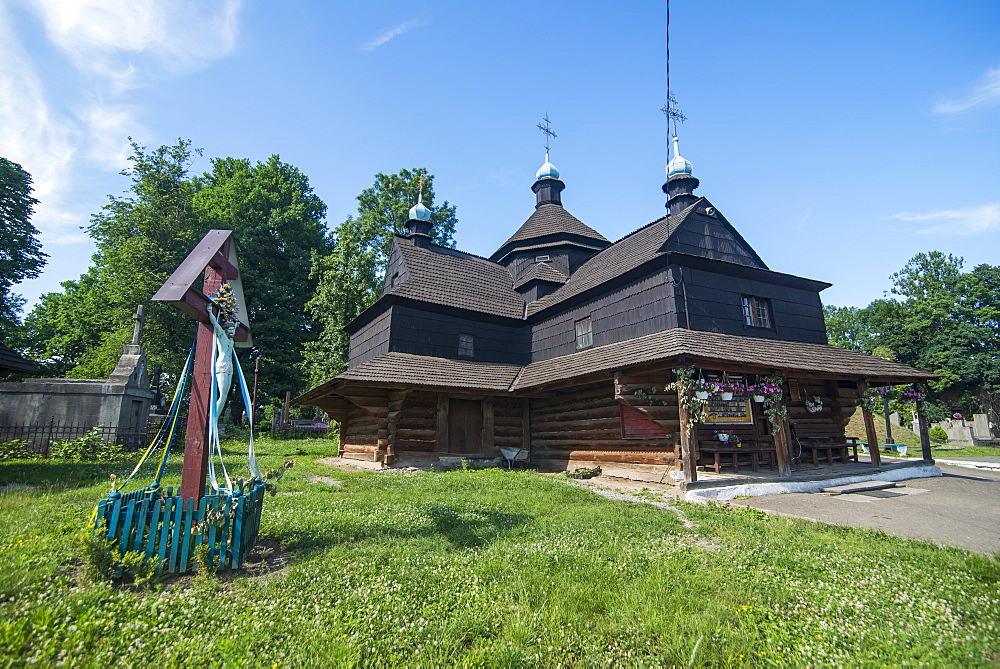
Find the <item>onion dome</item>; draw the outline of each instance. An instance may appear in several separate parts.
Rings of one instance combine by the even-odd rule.
[[[422,194],[418,201],[418,203],[411,207],[409,211],[409,220],[430,221],[432,211],[422,203]]]
[[[546,152],[546,158],[544,163],[536,173],[536,180],[547,178],[559,179],[559,171],[549,160],[548,152]]]
[[[676,134],[673,138],[673,157],[669,162],[666,169],[668,177],[678,174],[693,174],[693,167],[691,162],[683,158],[679,152],[679,143]]]

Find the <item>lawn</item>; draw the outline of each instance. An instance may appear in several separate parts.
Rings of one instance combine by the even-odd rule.
[[[1000,449],[983,446],[973,446],[959,447],[932,442],[932,458],[964,457],[1000,457]],[[893,425],[892,429],[893,443],[909,445],[907,458],[922,458],[922,453],[919,435],[905,427]],[[856,437],[861,441],[866,442],[867,438],[861,413],[857,411],[852,416],[845,430],[846,435]],[[874,424],[880,444],[887,443],[887,438],[883,414],[875,413],[874,418]]]
[[[864,531],[771,517],[751,509],[680,504],[677,511],[642,502],[612,501],[549,475],[495,470],[404,473],[342,473],[315,461],[336,452],[333,442],[309,440],[263,443],[262,467],[274,468],[290,457],[297,462],[265,504],[261,535],[273,567],[235,576],[174,578],[145,589],[83,579],[77,538],[95,503],[107,492],[107,477],[127,466],[43,461],[0,462],[0,590],[0,663],[82,666],[182,664],[243,666],[611,666],[998,665],[1000,654],[1000,559]],[[179,462],[170,469],[175,484]]]

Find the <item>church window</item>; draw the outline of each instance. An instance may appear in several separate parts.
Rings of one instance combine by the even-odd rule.
[[[741,297],[744,321],[746,325],[758,327],[771,328],[771,318],[769,301],[765,298],[747,295]]]
[[[474,357],[474,337],[470,334],[459,334],[459,340],[458,355],[465,357]]]
[[[392,274],[390,282],[390,287],[396,287],[399,283],[399,273],[397,272]]]
[[[549,255],[539,255],[535,257],[535,262],[542,262],[551,260]]]
[[[590,317],[575,321],[576,343],[576,349],[583,349],[593,346],[592,327],[592,323]]]

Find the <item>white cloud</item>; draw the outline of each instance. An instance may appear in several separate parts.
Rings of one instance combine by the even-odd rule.
[[[107,105],[100,103],[95,103],[85,110],[81,116],[87,127],[90,140],[88,151],[88,158],[108,171],[120,171],[129,166],[128,158],[131,153],[131,148],[127,138],[131,136],[137,139],[150,134],[137,118],[137,108],[130,105]]]
[[[909,222],[922,222],[931,224],[914,231],[920,234],[935,234],[949,236],[964,236],[973,235],[1000,229],[1000,203],[992,203],[979,206],[960,209],[934,211],[920,214],[914,213],[901,213],[891,217],[896,219]]]
[[[237,35],[237,17],[243,0],[200,1],[170,0],[32,0],[32,4],[40,15],[49,38],[68,55],[77,68],[109,80],[119,91],[136,85],[137,67],[134,58],[151,58],[156,65],[176,73],[196,69],[208,61],[224,56],[235,47]]]
[[[61,201],[70,180],[69,167],[74,159],[76,136],[72,120],[62,116],[52,109],[45,95],[40,79],[36,73],[28,56],[20,46],[10,27],[10,17],[0,4],[0,78],[0,155],[21,165],[33,178],[33,194],[40,202],[31,221],[39,229],[42,239],[55,243],[79,239],[79,226],[84,219],[63,207]]]
[[[955,99],[950,99],[942,102],[934,107],[934,112],[944,114],[960,113],[977,106],[994,102],[1000,102],[1000,68],[990,68],[963,98]]]
[[[386,44],[393,39],[411,30],[428,24],[430,22],[425,19],[414,19],[401,24],[385,31],[361,46],[359,50],[363,52],[371,52]]]

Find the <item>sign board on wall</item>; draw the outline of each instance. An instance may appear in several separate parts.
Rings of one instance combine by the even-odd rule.
[[[753,414],[751,408],[751,400],[747,397],[735,397],[731,400],[723,400],[720,395],[710,395],[707,401],[705,420],[705,424],[753,424]]]

